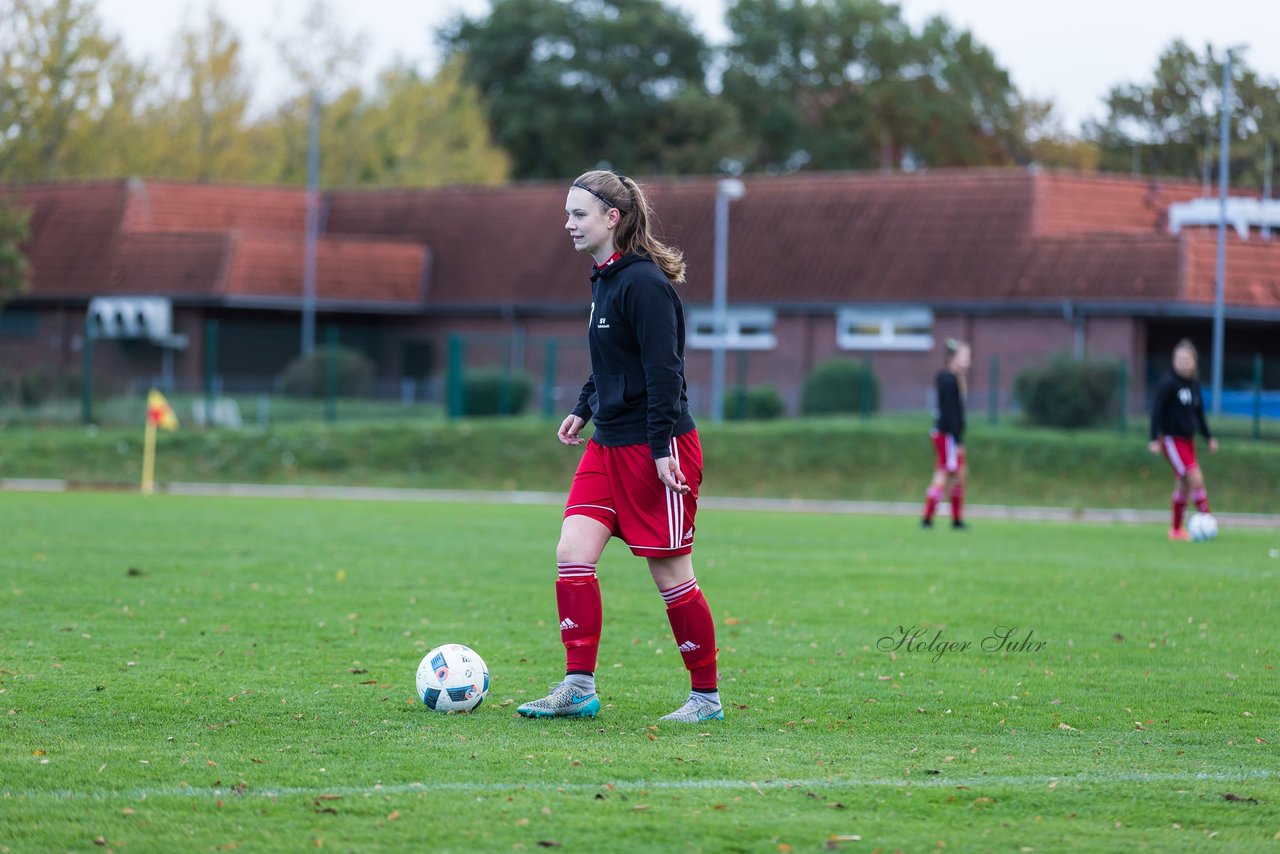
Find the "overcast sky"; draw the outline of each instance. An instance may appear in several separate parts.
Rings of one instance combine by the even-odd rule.
[[[901,0],[904,17],[916,28],[926,19],[940,13],[990,47],[1022,93],[1055,100],[1068,130],[1078,131],[1083,120],[1104,115],[1102,100],[1115,83],[1150,79],[1158,53],[1175,38],[1183,38],[1199,52],[1205,43],[1248,46],[1244,56],[1249,65],[1266,77],[1280,78],[1280,0],[1075,0],[1069,3],[1043,3],[1036,0]],[[284,91],[287,79],[275,52],[273,30],[296,27],[308,0],[175,0],[161,4],[150,0],[98,0],[99,12],[107,29],[122,36],[132,56],[147,55],[158,62],[168,57],[172,35],[186,19],[200,21],[207,6],[213,5],[241,34],[264,107]],[[332,6],[351,31],[364,33],[368,49],[364,80],[399,57],[429,72],[438,64],[434,35],[441,25],[461,12],[475,18],[488,12],[489,0],[332,0]],[[695,27],[713,43],[723,43],[728,35],[722,18],[726,0],[666,0],[691,14]]]

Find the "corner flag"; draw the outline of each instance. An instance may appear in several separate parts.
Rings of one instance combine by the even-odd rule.
[[[147,401],[147,416],[148,424],[157,426],[168,431],[176,430],[179,424],[176,414],[167,400],[160,391],[153,389],[149,393]]]
[[[147,399],[147,414],[144,441],[144,457],[142,470],[141,493],[148,495],[154,493],[154,475],[156,430],[157,426],[167,431],[175,431],[179,425],[176,414],[167,400],[159,390],[151,389]]]

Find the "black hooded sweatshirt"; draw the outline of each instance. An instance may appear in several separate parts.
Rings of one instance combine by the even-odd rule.
[[[1212,437],[1205,415],[1200,387],[1196,379],[1183,377],[1172,371],[1164,376],[1154,396],[1149,437],[1153,440],[1165,435],[1192,439],[1198,431],[1207,439]]]
[[[696,429],[689,411],[684,374],[685,319],[680,297],[655,263],[645,255],[630,253],[592,274],[592,308],[589,323],[589,344],[592,372],[572,413],[595,424],[594,440],[605,446],[648,445],[655,460],[670,456],[670,439]]]

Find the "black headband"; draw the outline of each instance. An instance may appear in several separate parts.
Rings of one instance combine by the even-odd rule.
[[[606,204],[610,208],[616,208],[621,210],[620,206],[614,203],[611,199],[599,192],[584,184],[575,182],[572,186],[582,189],[590,193]],[[626,180],[625,176],[618,175],[617,177],[624,182],[624,189]]]
[[[610,207],[618,207],[618,211],[623,209],[613,204],[613,200],[602,193],[596,192],[585,184],[576,183],[572,185],[583,190],[590,193]]]

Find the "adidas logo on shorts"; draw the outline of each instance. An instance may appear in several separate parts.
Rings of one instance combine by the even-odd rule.
[[[681,644],[680,644],[678,648],[682,653],[695,651],[701,648],[699,645],[691,641],[687,641]]]
[[[562,631],[579,628],[579,626],[570,618],[567,617],[561,621],[560,628]]]

